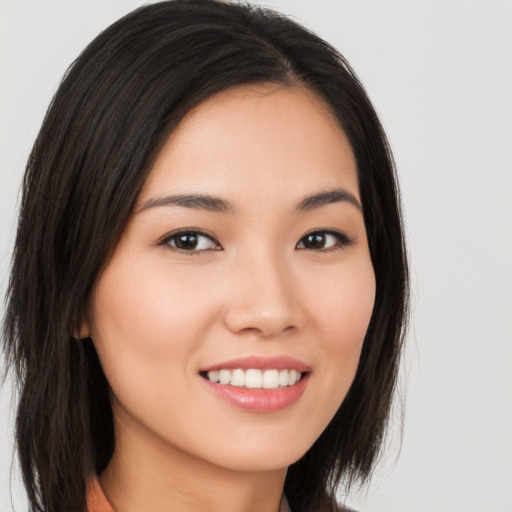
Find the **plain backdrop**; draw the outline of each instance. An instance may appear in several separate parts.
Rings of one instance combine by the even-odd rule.
[[[390,445],[369,487],[351,494],[348,501],[362,512],[512,512],[512,2],[508,0],[269,0],[264,3],[293,16],[336,46],[350,61],[367,88],[392,142],[399,170],[409,242],[413,287],[412,321],[402,375],[401,398],[406,397],[405,426],[399,458],[399,418],[395,419]],[[0,292],[4,293],[13,238],[19,187],[26,159],[52,95],[68,65],[99,31],[143,2],[134,0],[0,0]],[[26,502],[13,456],[10,393],[12,383],[8,380],[0,395],[0,511],[26,510]]]

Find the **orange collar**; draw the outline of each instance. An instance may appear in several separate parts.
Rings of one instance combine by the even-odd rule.
[[[105,496],[96,476],[94,476],[89,482],[87,492],[87,512],[115,512]],[[283,495],[280,507],[280,512],[290,512],[289,506],[285,495]]]
[[[89,481],[87,492],[87,512],[114,512],[114,510],[108,501],[104,494],[102,489],[96,476]]]

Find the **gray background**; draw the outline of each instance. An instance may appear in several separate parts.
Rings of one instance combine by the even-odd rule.
[[[270,0],[263,2],[297,18],[339,48],[357,70],[381,116],[395,152],[401,180],[412,266],[413,292],[413,318],[402,375],[401,397],[407,396],[402,452],[397,459],[399,416],[395,418],[390,445],[369,487],[351,495],[349,502],[363,512],[512,512],[512,4],[511,0]],[[142,2],[134,0],[0,0],[0,288],[3,295],[14,233],[18,190],[25,162],[46,109],[64,71],[84,46],[103,28]],[[26,510],[23,492],[15,464],[12,470],[12,420],[9,380],[0,395],[0,510]]]

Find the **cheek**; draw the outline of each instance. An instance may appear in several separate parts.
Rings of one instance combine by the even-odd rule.
[[[365,259],[359,259],[355,265],[348,266],[333,274],[326,277],[324,286],[316,293],[312,301],[319,327],[324,334],[323,338],[330,352],[360,350],[372,314],[375,298],[375,279],[373,269],[370,261]]]
[[[357,264],[349,267],[337,273],[335,278],[331,278],[324,288],[324,293],[317,293],[313,301],[320,334],[319,348],[320,364],[324,394],[328,403],[325,412],[327,417],[334,414],[345,397],[356,373],[363,343],[372,313],[375,299],[375,279],[373,269],[369,259],[360,259]]]
[[[158,265],[139,266],[137,273],[133,272],[134,264],[118,260],[107,268],[99,281],[93,298],[91,334],[107,378],[115,395],[121,394],[124,387],[140,383],[139,389],[145,388],[145,383],[166,387],[173,381],[173,390],[182,385],[170,376],[188,369],[199,346],[202,333],[213,311],[212,302],[206,294],[201,303],[197,299],[197,287],[190,280],[190,276],[180,276]]]

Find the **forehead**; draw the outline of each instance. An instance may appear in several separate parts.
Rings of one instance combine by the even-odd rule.
[[[221,195],[231,194],[255,198],[259,193],[267,202],[278,196],[282,201],[285,190],[288,196],[300,196],[315,190],[343,187],[359,198],[356,163],[350,143],[333,114],[316,94],[304,87],[286,87],[274,85],[246,85],[223,91],[200,104],[190,111],[172,133],[158,156],[141,193],[141,202],[151,196],[180,191],[184,189]]]

